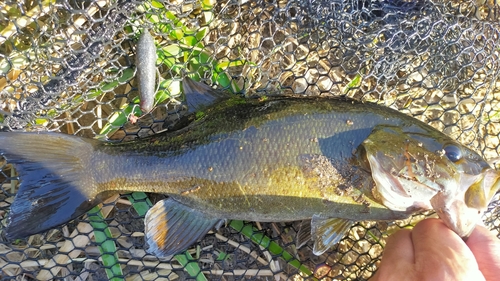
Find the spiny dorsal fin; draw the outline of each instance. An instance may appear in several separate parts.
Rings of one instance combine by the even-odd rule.
[[[188,106],[188,113],[194,112],[200,109],[201,107],[208,106],[216,102],[225,98],[230,98],[229,94],[219,90],[214,89],[207,85],[203,83],[195,81],[190,78],[186,76],[182,81],[183,90],[185,95]]]
[[[207,214],[189,208],[173,199],[169,198],[156,203],[148,212],[145,218],[145,228],[146,244],[149,252],[158,257],[166,257],[180,252],[186,249],[201,238],[221,220],[219,218],[215,218]]]
[[[339,242],[345,235],[349,230],[354,223],[354,221],[344,219],[334,218],[321,218],[320,216],[314,215],[311,221],[311,228],[312,238],[314,242],[313,254],[317,255],[321,255],[331,247]]]

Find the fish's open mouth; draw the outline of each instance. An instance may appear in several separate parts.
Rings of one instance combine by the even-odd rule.
[[[366,162],[369,166],[376,186],[373,191],[374,197],[381,203],[390,209],[412,213],[416,211],[434,209],[439,216],[448,227],[462,237],[468,237],[471,233],[494,195],[500,188],[500,173],[494,169],[488,168],[477,174],[470,174],[453,170],[451,165],[447,165],[427,157],[420,159],[413,158],[409,159],[404,153],[399,154],[387,153],[377,150],[367,150],[364,155]]]
[[[446,225],[462,237],[467,237],[473,230],[494,195],[500,189],[500,172],[493,169],[475,152],[457,143],[442,139],[438,136],[422,131],[414,130],[410,127],[402,128],[391,126],[381,126],[374,129],[370,135],[359,147],[357,156],[360,164],[366,169],[371,171],[375,186],[372,192],[376,200],[390,209],[410,213],[420,210],[434,209]]]
[[[464,195],[464,200],[467,207],[476,209],[482,211],[486,210],[489,203],[492,199],[495,194],[500,188],[500,173],[493,169],[486,169],[482,173],[484,176],[470,185],[466,191]]]
[[[464,238],[468,237],[474,229],[478,221],[480,221],[482,213],[486,210],[490,201],[500,186],[500,176],[498,172],[492,169],[487,169],[482,173],[477,175],[461,174],[460,182],[457,188],[453,190],[449,190],[437,194],[430,200],[433,208],[446,225],[460,236]]]

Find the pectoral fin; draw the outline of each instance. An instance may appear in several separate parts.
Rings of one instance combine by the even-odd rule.
[[[158,202],[147,212],[145,219],[145,241],[149,252],[159,257],[164,257],[178,253],[186,249],[201,238],[221,220],[204,213],[189,208],[173,199],[169,198]]]
[[[332,246],[339,242],[345,235],[349,230],[354,223],[354,221],[343,219],[333,218],[329,218],[325,219],[315,215],[311,221],[311,227],[312,237],[314,244],[313,253],[316,255],[321,255],[326,251]]]

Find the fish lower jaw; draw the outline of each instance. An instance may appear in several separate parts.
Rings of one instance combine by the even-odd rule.
[[[433,207],[440,218],[449,228],[463,238],[469,237],[476,225],[481,219],[482,211],[473,208],[469,208],[464,201],[459,199],[451,200],[443,194],[437,194],[431,201]]]

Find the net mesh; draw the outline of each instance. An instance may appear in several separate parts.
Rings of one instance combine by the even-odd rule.
[[[75,1],[36,0],[30,1],[3,1],[0,5],[0,119],[3,130],[51,131],[123,141],[154,134],[174,124],[182,113],[178,105],[182,92],[181,81],[186,74],[214,87],[245,96],[284,94],[345,96],[395,108],[429,124],[476,150],[487,159],[494,160],[500,156],[500,129],[499,32],[500,4],[495,0],[461,1],[452,0],[430,1],[383,0],[251,1],[176,0],[168,1]],[[381,256],[386,237],[399,228],[410,226],[430,213],[395,222],[358,222],[341,242],[321,256],[313,256],[311,242],[297,249],[296,237],[302,223],[253,223],[231,222],[209,234],[185,253],[166,259],[158,259],[144,251],[144,210],[164,197],[158,194],[135,194],[110,197],[98,210],[59,228],[22,240],[8,241],[1,237],[0,250],[1,278],[7,280],[182,280],[187,279],[206,280],[297,280],[319,278],[330,280],[366,280],[375,272]],[[125,122],[137,111],[138,93],[135,72],[135,45],[142,29],[148,29],[155,38],[158,56],[159,86],[154,110],[133,124]],[[0,163],[0,214],[3,226],[17,187],[16,173],[3,159]],[[494,231],[500,231],[499,200],[496,196],[484,218],[487,225]]]

